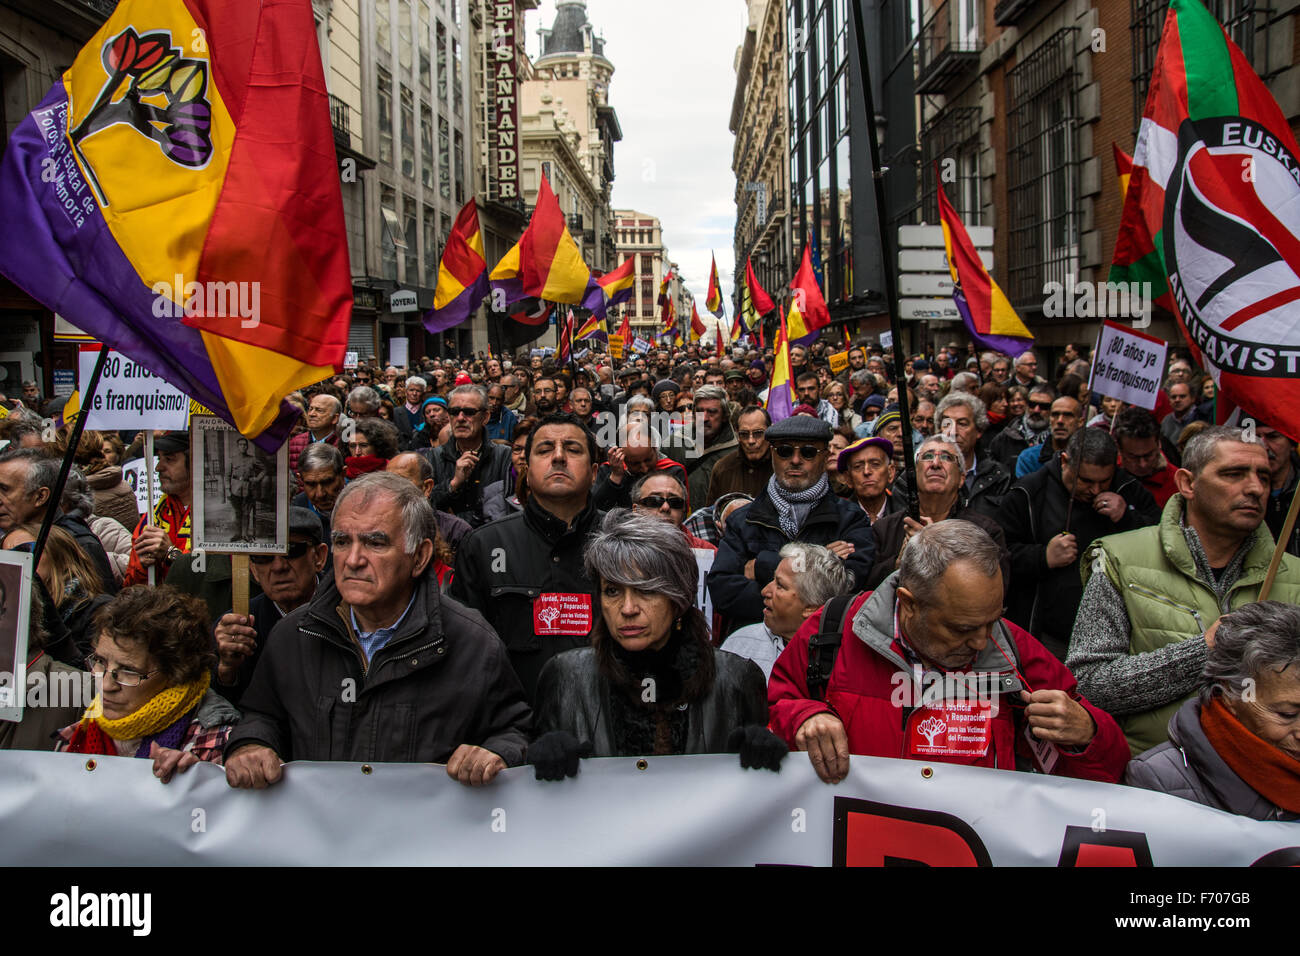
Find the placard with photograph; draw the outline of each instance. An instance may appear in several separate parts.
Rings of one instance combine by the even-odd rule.
[[[194,550],[221,553],[284,554],[288,547],[288,513],[289,491],[288,444],[283,444],[275,455],[269,455],[217,416],[194,416],[191,421],[191,454],[193,485],[192,529]]]
[[[24,551],[0,551],[0,720],[20,721],[22,717],[26,683],[32,576],[32,553]]]

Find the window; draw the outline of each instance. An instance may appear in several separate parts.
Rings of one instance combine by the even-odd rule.
[[[448,67],[447,54],[447,38],[445,25],[439,20],[436,31],[437,49],[436,53],[437,57],[436,65],[437,79],[437,98],[440,103],[445,103],[447,99],[447,71]]]
[[[436,288],[439,269],[440,251],[437,241],[435,212],[432,206],[424,205],[422,211],[423,240],[424,244],[424,285],[429,288]]]
[[[376,43],[379,50],[386,54],[391,54],[391,24],[388,0],[376,0],[375,7]]]
[[[426,104],[421,106],[421,180],[424,186],[433,188],[434,161],[433,146],[433,121],[431,107]]]
[[[462,79],[462,73],[463,61],[461,44],[458,39],[453,39],[453,71],[452,76],[454,109],[455,115],[463,115],[464,97]]]
[[[413,57],[413,50],[414,32],[412,23],[413,11],[411,5],[411,0],[398,0],[398,60],[402,81],[408,81],[411,76]]]
[[[934,166],[950,159],[954,161],[951,169],[956,181],[943,183],[947,196],[967,226],[980,224],[981,214],[979,175],[979,135],[980,109],[976,107],[948,107],[930,118],[924,127],[922,137],[922,218],[931,223],[939,221]]]
[[[440,116],[438,120],[438,155],[439,193],[443,199],[452,200],[452,190],[450,174],[451,170],[449,123],[446,118]]]
[[[412,91],[404,85],[401,88],[401,132],[402,136],[401,147],[401,163],[403,175],[413,179],[415,175],[415,142],[414,99]]]
[[[454,161],[453,170],[455,189],[455,201],[458,206],[465,204],[464,155],[463,138],[462,134],[458,129],[454,134]]]
[[[1014,304],[1029,308],[1041,305],[1043,284],[1050,281],[1065,283],[1067,275],[1077,274],[1079,249],[1078,180],[1078,153],[1075,106],[1074,29],[1059,30],[1007,74],[1009,111],[1008,118],[1008,183],[1010,238],[1008,253],[1009,296]]]
[[[429,5],[427,0],[420,0],[420,20],[417,31],[419,56],[418,61],[420,86],[427,96],[431,91],[431,65],[430,42],[431,19]]]
[[[405,247],[405,238],[396,210],[396,192],[393,186],[381,183],[380,194],[380,206],[382,222],[381,235],[381,271],[384,277],[395,281],[398,277],[397,270],[397,249]]]
[[[392,103],[392,78],[388,71],[380,67],[377,71],[379,146],[379,162],[390,165],[393,160],[393,126]]]
[[[419,280],[418,263],[418,234],[417,205],[414,199],[408,196],[403,198],[403,229],[405,240],[405,283],[412,285],[417,284]]]

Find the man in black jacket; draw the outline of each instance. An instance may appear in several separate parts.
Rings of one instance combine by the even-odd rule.
[[[604,514],[592,502],[591,492],[597,470],[595,438],[571,413],[546,416],[528,436],[526,448],[527,498],[523,509],[475,530],[460,543],[450,596],[482,613],[504,641],[512,663],[529,701],[533,701],[538,675],[547,661],[562,651],[587,645],[597,607],[597,583],[586,578],[581,555],[589,534],[598,529]]]
[[[395,474],[373,472],[350,484],[340,495],[333,512],[333,577],[321,582],[311,603],[290,613],[273,630],[241,702],[243,718],[226,745],[224,762],[231,787],[260,789],[281,779],[281,761],[322,760],[446,763],[448,774],[466,785],[486,785],[503,768],[523,763],[532,715],[500,640],[478,613],[440,594],[437,576],[431,572],[435,518],[427,502],[410,482]]]
[[[483,491],[486,486],[505,479],[508,475],[511,462],[510,447],[485,441],[485,429],[488,415],[486,389],[476,385],[463,385],[452,389],[448,396],[448,412],[451,417],[452,439],[437,448],[420,450],[429,457],[434,470],[435,483],[430,499],[434,508],[448,512],[476,527],[487,522],[483,510]]]
[[[1117,450],[1109,433],[1095,427],[1077,430],[1058,457],[1016,483],[1004,497],[998,517],[1012,555],[1012,583],[1006,617],[1032,633],[1063,662],[1067,655],[1069,640],[1082,594],[1079,557],[1096,538],[1157,524],[1161,511],[1140,481],[1117,466]]]
[[[728,518],[725,534],[707,579],[715,610],[728,619],[728,632],[763,619],[762,589],[772,580],[780,560],[779,550],[793,540],[826,546],[842,559],[855,578],[854,589],[861,589],[873,565],[874,545],[869,518],[858,506],[840,499],[830,491],[826,471],[831,428],[823,420],[806,415],[796,415],[779,421],[767,429],[766,436],[772,448],[773,475],[762,494]]]

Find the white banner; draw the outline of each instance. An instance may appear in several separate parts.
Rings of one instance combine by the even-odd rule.
[[[938,763],[853,757],[847,780],[833,787],[817,780],[804,753],[789,754],[780,773],[741,770],[734,755],[583,760],[578,777],[554,783],[535,782],[530,766],[505,771],[488,787],[471,789],[450,780],[442,766],[412,764],[292,763],[280,783],[265,791],[232,791],[219,767],[202,763],[164,785],[152,776],[149,760],[14,751],[0,753],[0,859],[6,865],[122,866],[127,865],[865,865],[914,862],[932,865],[1294,865],[1300,858],[1300,825],[1239,818],[1173,797],[1125,787]]]
[[[116,351],[110,350],[94,395],[87,411],[86,428],[94,430],[183,430],[187,428],[190,400],[183,392]],[[99,354],[98,348],[83,348],[79,353],[79,372],[80,394],[84,397]]]
[[[155,484],[154,491],[155,503],[161,493],[156,483],[156,473],[157,455],[152,458],[152,467],[146,467],[145,458],[137,458],[123,463],[123,478],[126,483],[134,492],[138,511],[143,515],[149,512],[148,498],[148,481],[153,480]]]
[[[1155,408],[1162,381],[1168,344],[1157,338],[1108,320],[1103,323],[1094,353],[1090,390],[1150,410]]]

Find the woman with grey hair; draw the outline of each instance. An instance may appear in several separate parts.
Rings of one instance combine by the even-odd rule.
[[[557,780],[577,773],[579,756],[625,756],[740,752],[742,766],[778,770],[787,748],[767,730],[766,690],[760,670],[745,660],[711,647],[709,622],[694,605],[698,586],[698,564],[682,532],[668,523],[622,509],[611,512],[584,551],[586,574],[598,584],[598,612],[589,647],[567,651],[550,659],[540,674],[536,699],[538,738],[529,748],[528,761],[535,765],[537,779]]]
[[[802,542],[789,542],[779,552],[780,560],[772,579],[763,589],[763,621],[739,629],[731,634],[722,645],[723,650],[751,660],[761,668],[765,678],[769,678],[774,664],[786,645],[807,619],[835,596],[852,592],[854,588],[853,577],[841,559],[826,547]]]
[[[1123,780],[1127,785],[1159,791],[1252,819],[1294,821],[1300,819],[1300,607],[1273,600],[1244,605],[1220,618],[1204,635],[1208,646],[1199,696],[1185,702],[1168,722],[1169,740],[1133,759]]]

